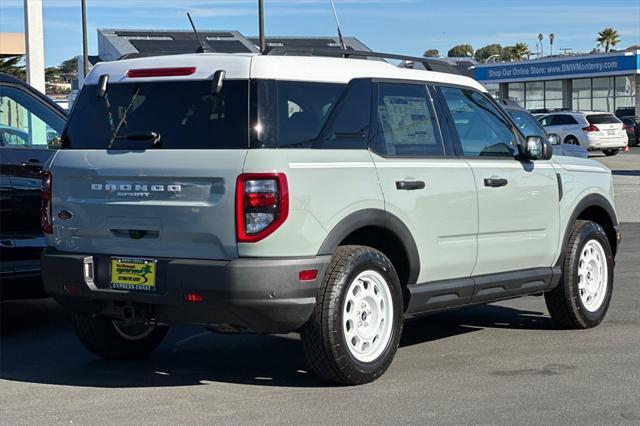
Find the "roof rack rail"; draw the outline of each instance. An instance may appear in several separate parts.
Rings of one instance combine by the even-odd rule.
[[[359,59],[388,59],[404,61],[403,67],[408,68],[406,62],[421,63],[427,71],[432,71],[461,75],[460,71],[447,62],[436,59],[421,57],[417,57],[369,51],[359,51],[348,48],[345,50],[337,48],[333,49],[329,48],[297,47],[288,47],[276,46],[274,47],[268,47],[264,54],[269,55],[291,56],[295,55],[302,56],[313,56],[336,57]]]

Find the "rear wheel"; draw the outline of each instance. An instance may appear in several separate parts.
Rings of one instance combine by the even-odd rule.
[[[607,156],[613,156],[619,153],[619,149],[606,149],[602,152]]]
[[[77,335],[84,346],[93,353],[105,359],[120,360],[141,359],[157,348],[163,340],[168,331],[168,327],[160,327],[142,324],[124,322],[105,317],[91,317],[74,313],[72,320]]]
[[[565,256],[560,284],[553,290],[545,294],[545,300],[552,319],[562,328],[579,329],[594,327],[602,321],[608,309],[612,294],[613,280],[613,255],[607,237],[601,226],[593,222],[578,220],[574,225]]]
[[[367,383],[375,380],[383,374],[391,364],[399,343],[403,322],[402,313],[403,309],[401,287],[394,267],[384,254],[372,248],[361,246],[344,246],[338,248],[328,268],[317,298],[317,305],[311,318],[301,329],[303,348],[310,370],[319,376],[330,381],[351,385]]]
[[[566,137],[564,142],[565,144],[580,145],[580,144],[577,138],[573,136],[570,136]]]

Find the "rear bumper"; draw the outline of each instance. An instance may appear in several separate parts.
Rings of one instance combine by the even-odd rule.
[[[607,138],[601,137],[591,137],[587,136],[586,141],[586,145],[585,147],[589,150],[611,149],[620,148],[624,148],[628,143],[628,139],[626,135],[619,135],[621,136]]]
[[[195,324],[226,327],[265,333],[271,333],[295,331],[307,321],[315,306],[317,291],[331,256],[321,256],[310,258],[241,258],[230,261],[222,261],[187,259],[158,259],[156,277],[156,291],[152,293],[131,291],[114,291],[109,289],[109,263],[111,256],[59,252],[49,247],[42,255],[42,273],[46,291],[65,307],[75,312],[129,317],[133,314],[141,320],[170,324]],[[299,271],[309,269],[318,269],[316,281],[299,282]],[[197,293],[203,296],[202,303],[187,302],[184,297],[185,293]]]

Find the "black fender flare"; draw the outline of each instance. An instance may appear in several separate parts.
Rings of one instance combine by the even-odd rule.
[[[596,206],[601,208],[606,212],[610,219],[615,231],[617,231],[619,223],[614,209],[610,202],[603,196],[599,194],[589,194],[580,200],[574,209],[567,223],[562,242],[561,253],[556,266],[561,266],[564,260],[566,250],[573,226],[579,215],[587,209],[587,208]],[[611,248],[615,255],[617,251],[617,241],[615,237]]]
[[[364,227],[373,226],[385,229],[397,236],[405,251],[407,253],[409,266],[408,284],[416,284],[420,269],[420,259],[416,243],[410,231],[400,218],[390,213],[380,209],[365,209],[353,213],[342,219],[329,233],[318,251],[318,255],[332,255],[341,242],[350,234],[355,231]]]

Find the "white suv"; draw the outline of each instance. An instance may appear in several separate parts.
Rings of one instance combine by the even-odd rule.
[[[558,134],[563,143],[579,145],[591,151],[602,150],[607,156],[614,155],[627,146],[628,142],[622,122],[611,113],[599,112],[559,112],[545,115],[538,119],[548,132]]]

